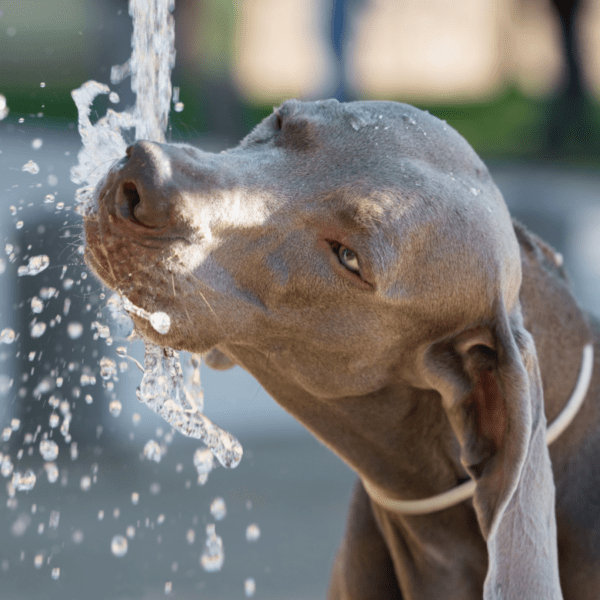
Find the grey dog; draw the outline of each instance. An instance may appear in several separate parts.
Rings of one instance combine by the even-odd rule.
[[[137,328],[154,343],[206,354],[208,364],[221,369],[236,363],[248,370],[285,409],[352,467],[358,475],[345,534],[333,568],[329,600],[438,599],[591,600],[600,598],[600,439],[597,366],[576,417],[548,449],[545,429],[562,411],[577,383],[584,347],[599,340],[599,325],[578,307],[557,254],[541,240],[513,221],[485,165],[460,135],[442,121],[410,106],[391,102],[327,102],[286,101],[234,148],[216,155],[185,145],[136,142],[106,175],[85,218],[86,260],[102,281],[148,311],[166,311],[172,319],[171,330],[164,336],[136,317]],[[471,478],[474,496],[424,515],[404,510],[402,502],[426,498],[451,490]]]

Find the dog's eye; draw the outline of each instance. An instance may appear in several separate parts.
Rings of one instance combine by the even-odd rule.
[[[343,245],[339,245],[337,252],[338,258],[341,264],[351,271],[355,273],[359,273],[359,265],[358,258],[354,252]]]

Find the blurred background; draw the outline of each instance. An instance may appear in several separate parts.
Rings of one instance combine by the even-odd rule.
[[[324,598],[331,562],[342,534],[353,477],[349,469],[283,412],[252,378],[237,368],[222,374],[202,368],[207,416],[239,438],[246,451],[240,467],[231,473],[219,467],[201,486],[192,459],[199,442],[184,439],[135,400],[142,373],[116,351],[122,345],[138,360],[143,360],[143,345],[126,341],[126,327],[116,327],[106,306],[110,294],[88,273],[81,257],[81,222],[73,210],[75,188],[68,175],[81,147],[71,91],[90,78],[109,84],[110,67],[129,59],[132,24],[125,0],[0,0],[0,531],[0,596],[1,600],[87,599],[236,598],[253,597],[280,600]],[[404,0],[175,0],[177,58],[171,81],[179,90],[180,111],[172,111],[167,139],[187,141],[214,152],[233,145],[285,98],[387,99],[409,102],[444,119],[462,133],[487,163],[513,214],[562,253],[581,305],[598,314],[600,299],[600,0]],[[220,572],[205,572],[200,563],[209,523],[223,539],[226,560]],[[45,436],[57,442],[59,450],[54,472],[39,454],[39,443]],[[11,491],[12,473],[30,470],[38,477],[31,491]],[[36,275],[19,275],[19,269],[41,254],[49,256],[49,267]],[[128,79],[111,88],[119,94],[118,111],[134,103]],[[115,534],[128,539],[128,552],[119,558],[110,549]],[[162,449],[159,464],[148,458],[143,449],[153,439]],[[102,96],[93,103],[92,121],[104,115],[110,101]],[[114,361],[117,375],[102,379],[100,360]],[[210,504],[223,497],[228,511],[224,519]],[[247,541],[247,526],[258,525],[260,539]]]

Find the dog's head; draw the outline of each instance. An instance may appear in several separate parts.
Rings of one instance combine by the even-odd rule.
[[[422,342],[423,331],[434,337],[452,332],[493,311],[493,301],[500,295],[511,309],[516,304],[520,280],[520,258],[508,212],[482,161],[454,130],[436,118],[409,106],[390,102],[339,103],[335,101],[308,103],[288,100],[235,148],[220,154],[204,153],[190,146],[138,142],[112,168],[96,193],[95,211],[85,220],[87,262],[105,283],[148,311],[162,310],[171,316],[172,328],[166,336],[155,332],[146,321],[137,320],[137,327],[157,344],[201,352],[217,346],[225,349],[250,345],[274,360],[282,356],[298,381],[318,393],[332,396],[370,392],[382,384],[390,369],[414,355],[411,348]],[[406,347],[410,356],[398,356]]]
[[[527,525],[529,540],[552,537],[552,477],[543,437],[544,424],[541,386],[533,341],[522,325],[519,297],[521,265],[519,248],[506,206],[487,169],[467,143],[447,124],[410,106],[389,102],[340,103],[287,101],[233,149],[215,155],[187,146],[138,142],[114,165],[96,192],[95,206],[86,219],[86,261],[104,282],[146,310],[168,312],[173,326],[164,336],[139,319],[135,322],[143,334],[157,343],[200,353],[216,348],[252,372],[279,401],[333,447],[364,476],[379,477],[378,483],[390,486],[401,469],[401,460],[370,462],[364,457],[382,451],[394,458],[403,443],[396,434],[377,440],[378,427],[368,425],[378,411],[401,428],[403,413],[421,414],[415,399],[425,397],[441,405],[459,443],[462,464],[478,482],[475,504],[482,531],[489,540],[491,567],[508,576],[502,552],[519,511],[514,508],[504,530],[499,527],[508,504],[513,502],[524,465],[539,465],[538,490],[521,486],[536,511]],[[357,444],[370,452],[356,452]]]

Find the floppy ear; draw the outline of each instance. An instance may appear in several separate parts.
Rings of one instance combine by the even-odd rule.
[[[545,438],[546,426],[542,388],[536,352],[532,337],[523,327],[520,307],[516,307],[509,319],[503,304],[497,309],[495,323],[472,329],[432,346],[427,353],[425,364],[434,388],[440,392],[445,410],[460,445],[462,463],[476,483],[473,503],[480,527],[488,546],[489,566],[484,588],[484,599],[554,600],[562,598],[558,570],[553,474]]]

